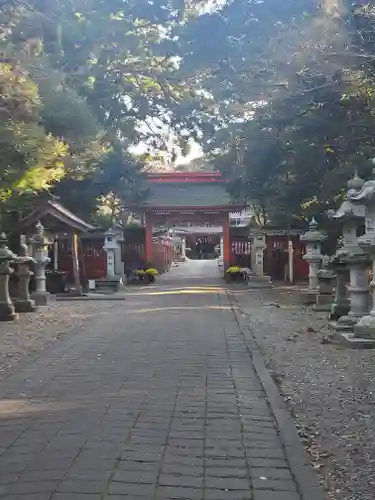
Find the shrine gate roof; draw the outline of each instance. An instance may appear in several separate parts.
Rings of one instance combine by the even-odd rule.
[[[238,210],[240,205],[232,201],[229,194],[226,189],[225,182],[219,173],[180,173],[148,174],[149,188],[149,195],[144,204],[144,208],[175,209],[183,209],[193,208],[198,209],[213,208],[229,210]]]

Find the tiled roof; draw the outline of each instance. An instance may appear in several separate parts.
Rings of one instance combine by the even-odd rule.
[[[163,207],[214,207],[234,205],[234,204],[225,188],[225,184],[217,182],[210,183],[188,182],[175,183],[150,183],[149,190],[149,195],[145,203],[146,206]]]
[[[26,229],[45,217],[49,216],[60,221],[69,227],[82,231],[86,231],[94,229],[94,227],[81,219],[55,200],[50,199],[41,204],[37,208],[37,209],[22,219],[19,223],[19,229]]]

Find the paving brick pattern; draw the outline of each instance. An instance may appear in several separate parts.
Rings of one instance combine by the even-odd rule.
[[[120,302],[115,312],[98,317],[93,328],[63,339],[59,344],[45,351],[0,384],[0,499],[55,500],[179,499],[204,500],[302,500],[293,478],[276,425],[261,384],[254,370],[233,312],[224,290],[195,294],[168,293],[170,283],[164,287],[131,293],[126,303]]]

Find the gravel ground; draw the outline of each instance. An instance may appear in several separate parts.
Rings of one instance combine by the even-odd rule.
[[[108,314],[119,303],[108,301],[61,301],[41,308],[35,313],[20,314],[18,322],[10,323],[0,323],[0,380],[4,377],[22,361],[28,356],[39,351],[58,340],[64,335],[75,329],[84,327],[99,314]]]
[[[272,373],[292,411],[303,442],[311,455],[314,466],[320,474],[322,484],[328,492],[329,500],[374,500],[375,496],[375,351],[350,350],[336,343],[330,343],[325,316],[298,305],[298,291],[282,290],[234,292],[242,310],[247,314],[249,325]]]

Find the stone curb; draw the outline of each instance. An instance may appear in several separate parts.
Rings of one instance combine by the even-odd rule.
[[[256,342],[254,335],[245,319],[246,315],[243,311],[238,301],[228,288],[226,291],[230,304],[237,308],[232,310],[244,339],[247,349],[252,360],[255,371],[260,380],[267,397],[272,412],[276,421],[284,448],[285,453],[293,476],[298,486],[298,490],[302,500],[327,500],[326,495],[321,487],[317,476],[312,467],[311,461],[301,442],[294,422],[289,410],[280,393],[265,364],[264,359]],[[246,331],[251,337],[247,338]]]

